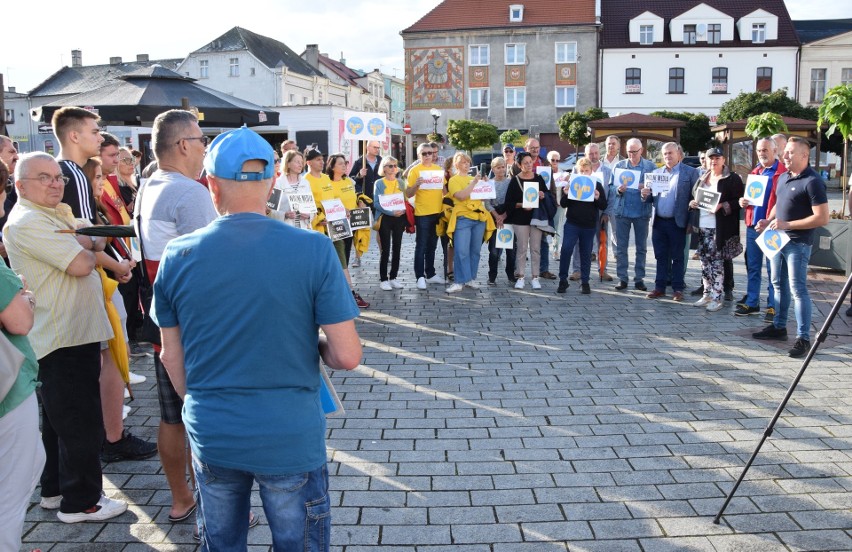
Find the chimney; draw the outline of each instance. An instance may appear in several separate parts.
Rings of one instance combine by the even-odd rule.
[[[82,67],[82,50],[76,49],[71,51],[72,67]]]
[[[137,54],[136,59],[137,57],[136,61],[141,63],[145,63],[149,62],[149,55],[147,54]]]
[[[16,93],[16,87],[12,86],[9,86],[8,88],[8,92],[11,93]]]
[[[341,51],[340,56],[340,62],[342,65],[346,65],[346,60],[343,56],[343,51]]]
[[[307,44],[305,52],[305,61],[310,65],[315,68],[319,68],[319,50],[317,44]]]
[[[122,59],[123,58],[115,56],[117,57],[110,57],[109,60],[110,58],[109,64],[112,65],[118,65],[122,63]]]

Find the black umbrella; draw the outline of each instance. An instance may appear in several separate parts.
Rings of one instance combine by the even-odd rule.
[[[279,113],[198,84],[192,79],[155,64],[121,76],[102,87],[58,100],[35,109],[33,115],[35,119],[49,123],[55,111],[66,106],[78,106],[95,110],[105,125],[149,126],[157,115],[170,109],[179,109],[187,104],[199,111],[199,125],[210,127],[229,127],[269,125],[279,125]]]
[[[136,237],[135,229],[133,225],[97,225],[93,226],[83,227],[73,230],[57,230],[56,233],[72,233],[82,235],[98,237],[121,238]]]

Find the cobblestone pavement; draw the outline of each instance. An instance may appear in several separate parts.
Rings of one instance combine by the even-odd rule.
[[[666,299],[650,300],[636,290],[614,291],[612,283],[592,282],[592,295],[583,296],[574,281],[565,296],[555,294],[556,281],[543,281],[543,290],[512,290],[502,273],[498,285],[448,296],[440,285],[418,292],[412,274],[413,236],[406,236],[401,274],[405,289],[386,293],[379,289],[375,244],[353,275],[361,294],[372,303],[357,322],[366,355],[357,371],[332,375],[347,410],[345,417],[329,419],[328,440],[333,511],[332,550],[343,552],[701,551],[852,550],[852,329],[844,307],[831,330],[835,333],[819,350],[780,420],[718,526],[711,522],[801,365],[773,343],[754,341],[749,333],[763,326],[762,316],[735,317],[730,302],[717,314]],[[107,551],[194,550],[191,524],[167,522],[170,496],[158,460],[107,464],[104,477],[107,494],[129,500],[129,511],[111,522],[65,525],[33,502],[27,516],[23,549]],[[149,377],[137,389],[128,423],[136,434],[154,439],[159,418],[151,358],[135,360],[133,369]],[[838,274],[812,273],[815,336],[845,279]],[[271,550],[266,519],[250,533],[250,550]],[[735,260],[738,299],[746,285],[742,258]],[[698,261],[689,261],[687,286],[698,285]],[[647,284],[653,283],[653,252],[649,246]],[[246,424],[264,423],[246,412]]]

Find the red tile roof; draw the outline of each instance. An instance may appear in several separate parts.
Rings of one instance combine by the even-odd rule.
[[[401,32],[406,33],[455,30],[553,26],[595,24],[595,0],[576,0],[569,4],[550,0],[445,0],[411,26]],[[509,21],[509,6],[519,4],[524,6],[523,21],[515,23]]]
[[[588,126],[595,129],[619,128],[627,126],[644,128],[665,126],[677,127],[677,128],[685,126],[685,122],[678,120],[636,113],[631,112],[623,115],[590,121]]]
[[[775,46],[799,46],[798,37],[783,0],[602,0],[601,17],[603,24],[600,45],[602,49],[615,48],[632,48],[643,49],[681,47],[685,49],[728,46],[765,48]],[[764,10],[778,17],[778,39],[758,44],[752,43],[749,35],[748,40],[741,40],[736,29],[734,41],[722,41],[720,45],[710,45],[703,43],[685,46],[682,42],[672,43],[669,28],[672,19],[694,8],[700,4],[705,4],[734,18],[735,23],[742,17],[760,9]],[[645,12],[649,11],[664,19],[664,41],[648,45],[640,45],[629,41],[629,23],[631,19]]]
[[[337,75],[349,82],[350,85],[361,88],[365,88],[355,81],[362,76],[344,64],[325,55],[319,54],[318,59],[320,63],[326,66]]]

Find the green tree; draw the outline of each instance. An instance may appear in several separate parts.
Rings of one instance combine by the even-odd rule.
[[[786,133],[788,129],[781,116],[775,113],[768,112],[749,117],[745,130],[746,134],[756,141],[762,138],[767,138],[779,133]]]
[[[852,138],[852,84],[835,86],[827,92],[818,110],[817,128],[820,129],[824,122],[830,125],[825,134],[829,138],[838,131],[843,140],[843,147],[841,156],[843,167],[843,177],[842,181],[843,197],[845,197],[848,183],[848,143]],[[841,209],[841,217],[845,212],[845,200]]]
[[[457,149],[466,151],[470,155],[472,155],[473,150],[490,147],[499,140],[498,130],[496,126],[485,122],[470,120],[449,120],[446,133],[450,144]]]
[[[755,115],[759,115],[767,112],[776,113],[782,116],[794,117],[812,120],[816,120],[818,116],[816,108],[803,106],[788,96],[786,88],[782,88],[769,93],[756,92],[748,93],[742,93],[722,105],[716,121],[720,124],[727,123],[748,118]]]
[[[677,112],[667,111],[657,111],[650,114],[653,116],[679,120],[687,124],[681,129],[680,136],[680,143],[685,152],[692,153],[697,153],[706,149],[711,145],[713,137],[711,130],[710,121],[708,116],[702,113]]]
[[[598,108],[590,108],[583,113],[575,112],[567,112],[560,117],[557,123],[559,130],[559,135],[561,139],[567,141],[578,150],[582,149],[592,139],[588,129],[588,122],[609,117],[609,114]]]
[[[521,134],[519,130],[515,129],[510,129],[500,134],[499,139],[502,144],[514,144],[521,139]]]

